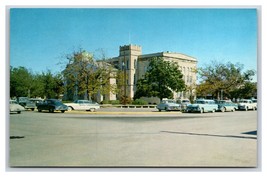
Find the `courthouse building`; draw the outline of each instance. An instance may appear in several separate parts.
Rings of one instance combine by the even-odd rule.
[[[126,83],[126,95],[133,99],[136,89],[136,84],[138,80],[143,77],[148,68],[150,59],[157,57],[162,57],[164,60],[178,63],[178,64],[183,75],[183,78],[187,86],[188,90],[183,92],[174,92],[174,99],[182,99],[189,98],[189,95],[194,96],[197,77],[195,72],[197,67],[197,59],[193,57],[184,54],[171,52],[167,51],[168,52],[162,52],[147,54],[142,54],[142,47],[137,45],[128,45],[120,46],[119,52],[119,56],[107,60],[105,61],[111,64],[116,68],[120,69],[125,71]]]

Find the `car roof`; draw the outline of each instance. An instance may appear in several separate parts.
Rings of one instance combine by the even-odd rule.
[[[56,101],[60,101],[57,99],[47,99],[45,100]]]

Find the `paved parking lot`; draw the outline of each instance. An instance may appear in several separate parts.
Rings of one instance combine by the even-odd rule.
[[[112,110],[100,111],[96,113],[84,112],[48,113],[49,112],[26,111],[21,114],[10,114],[9,165],[12,167],[18,167],[22,166],[29,167],[253,167],[257,166],[257,111],[243,111],[220,113],[193,114],[174,112],[157,112],[152,110],[132,111],[125,111],[125,109],[116,111]]]

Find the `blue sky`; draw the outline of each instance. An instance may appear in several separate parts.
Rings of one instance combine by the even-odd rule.
[[[143,9],[116,9],[112,8],[104,9],[95,8],[87,9],[65,9],[49,8],[45,9],[37,8],[27,8],[17,9],[15,8],[10,10],[10,65],[16,67],[23,66],[35,72],[47,71],[48,68],[53,72],[59,72],[64,68],[64,64],[58,64],[66,62],[65,55],[81,48],[98,55],[100,49],[104,50],[107,57],[114,57],[119,55],[119,46],[131,43],[142,46],[143,54],[166,51],[182,53],[194,57],[198,59],[198,66],[202,67],[214,60],[221,62],[225,62],[240,63],[244,64],[244,70],[251,69],[257,70],[257,13],[256,9],[207,9],[179,9],[175,8],[161,9],[141,8]]]

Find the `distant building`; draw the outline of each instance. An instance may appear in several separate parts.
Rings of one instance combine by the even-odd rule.
[[[184,75],[184,79],[185,83],[189,89],[188,91],[184,92],[174,92],[174,99],[180,99],[189,98],[190,95],[195,97],[195,87],[197,78],[196,74],[197,62],[196,58],[186,55],[179,53],[165,52],[161,52],[149,54],[142,55],[142,50],[141,46],[129,44],[131,45],[127,45],[121,46],[120,45],[119,56],[107,60],[105,61],[111,64],[118,69],[125,70],[127,78],[126,79],[126,95],[133,98],[136,91],[136,84],[139,79],[143,77],[146,72],[149,65],[149,59],[156,57],[161,57],[167,61],[177,62],[183,75]]]
[[[125,72],[125,84],[124,88],[122,88],[120,93],[116,95],[112,93],[104,95],[101,95],[99,92],[97,95],[96,101],[100,102],[103,100],[118,100],[121,96],[125,95],[131,98],[133,98],[136,91],[136,84],[139,79],[143,78],[148,68],[150,59],[157,57],[162,57],[165,61],[177,62],[184,77],[183,78],[187,86],[188,90],[184,92],[173,92],[174,99],[187,99],[191,96],[195,97],[195,89],[197,77],[196,76],[197,61],[196,58],[184,54],[178,53],[168,52],[162,52],[147,54],[142,55],[142,50],[141,46],[129,44],[129,45],[120,46],[119,51],[119,56],[109,59],[102,61],[97,61],[97,65],[112,65],[114,68],[114,75],[117,70],[121,70]],[[64,95],[64,99],[69,100],[82,99],[86,99],[88,96],[85,94],[80,95],[77,86],[74,86],[73,90],[67,90]],[[115,77],[111,77],[110,84],[116,84],[116,80]],[[82,55],[87,55],[87,53],[83,53]],[[154,103],[156,101],[148,101]],[[65,85],[68,85],[67,80]]]

